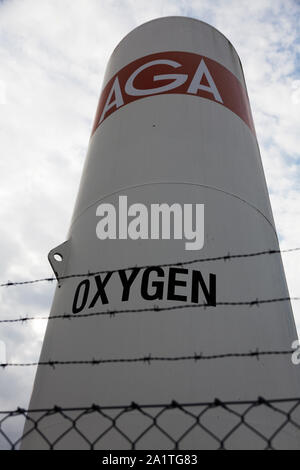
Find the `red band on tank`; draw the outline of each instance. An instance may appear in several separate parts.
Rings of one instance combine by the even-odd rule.
[[[208,99],[230,110],[242,119],[255,135],[255,130],[246,89],[232,72],[214,60],[194,53],[170,51],[148,55],[132,62],[123,68],[111,78],[102,91],[98,105],[92,131],[92,135],[101,123],[109,116],[120,108],[134,101],[151,96],[162,94],[187,94],[193,96],[197,96]],[[166,61],[168,63],[152,64],[153,61]],[[154,78],[158,76],[170,75],[169,78]]]

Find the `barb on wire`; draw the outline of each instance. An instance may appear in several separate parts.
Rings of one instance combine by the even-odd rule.
[[[221,256],[213,257],[202,258],[184,261],[180,261],[172,263],[168,263],[149,265],[143,265],[138,267],[141,269],[152,267],[164,267],[181,266],[205,262],[222,261],[220,260],[226,261],[236,259],[254,257],[259,256],[293,252],[300,251],[300,247],[295,248],[288,249],[282,250],[272,250],[272,249],[261,251],[249,253],[239,254],[230,254],[230,253]],[[9,281],[5,283],[1,283],[0,287],[8,287],[33,284],[43,282],[52,282],[58,280],[58,281],[67,279],[85,277],[90,277],[101,274],[106,274],[113,273],[117,272],[121,270],[130,270],[135,268],[138,266],[126,266],[128,267],[119,268],[111,270],[101,270],[93,272],[82,273],[74,274],[67,275],[56,278],[57,277],[46,277],[38,279],[29,280],[13,282],[14,281]]]
[[[125,405],[105,405],[93,404],[83,407],[68,407],[54,406],[50,408],[32,409],[18,409],[11,411],[0,411],[0,444],[7,449],[16,449],[22,443],[23,448],[63,449],[70,448],[70,444],[79,449],[107,449],[107,436],[110,444],[123,449],[149,449],[149,441],[152,449],[161,448],[161,439],[164,435],[164,449],[236,449],[240,448],[261,449],[275,449],[290,448],[299,449],[300,419],[299,413],[300,397],[288,398],[268,399],[264,397],[259,397],[252,400],[228,401],[217,398],[211,401],[186,403],[174,400],[161,404],[156,403],[140,404],[135,402]],[[8,422],[12,423],[20,418],[27,419],[23,434],[21,428],[17,435],[10,435],[9,431],[13,426],[6,427]],[[92,424],[87,435],[86,420],[91,418]],[[213,425],[218,412],[218,426]],[[53,427],[53,416],[57,422]],[[267,420],[268,426],[261,426]]]
[[[53,368],[59,365],[91,365],[93,366],[98,365],[111,364],[134,363],[145,363],[149,364],[153,362],[168,362],[191,361],[195,361],[195,362],[221,359],[236,358],[253,358],[260,359],[260,357],[269,356],[289,355],[293,354],[296,350],[277,350],[261,351],[257,350],[241,353],[230,353],[207,355],[200,353],[196,353],[184,356],[153,356],[149,354],[142,357],[132,358],[119,358],[97,359],[95,358],[87,360],[52,360],[35,362],[21,363],[0,363],[0,367],[4,369],[8,367],[20,367],[43,366],[49,366]]]
[[[49,321],[61,319],[62,320],[66,320],[88,318],[100,316],[105,316],[114,317],[117,315],[135,313],[158,312],[196,308],[206,308],[211,307],[206,303],[202,303],[200,304],[195,303],[191,304],[184,304],[161,307],[157,305],[153,307],[130,309],[114,309],[92,312],[84,314],[73,314],[67,313],[61,314],[57,314],[50,316],[23,316],[18,318],[6,319],[0,320],[0,324],[11,323],[24,323],[36,320],[49,320]],[[300,297],[279,297],[281,298],[263,299],[257,299],[246,301],[224,301],[216,302],[216,304],[213,308],[220,306],[233,306],[231,307],[240,306],[247,306],[251,307],[266,304],[291,301],[299,301]]]

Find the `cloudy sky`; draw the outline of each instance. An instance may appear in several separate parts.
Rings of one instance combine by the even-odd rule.
[[[293,0],[175,0],[0,0],[0,218],[0,282],[33,279],[53,275],[46,259],[49,250],[64,241],[70,221],[106,64],[117,43],[131,30],[144,22],[160,16],[177,15],[191,16],[207,22],[222,31],[237,49],[242,61],[275,219],[282,249],[300,246],[300,14],[300,1]],[[0,319],[27,315],[48,315],[55,286],[47,283],[37,285],[0,288],[1,306]],[[31,361],[38,359],[46,323],[37,321],[26,325],[0,325],[0,341],[6,344],[6,357],[9,362]],[[35,369],[25,369],[0,369],[0,409],[14,409],[18,406],[28,407]],[[287,279],[291,296],[300,296],[300,252],[283,255]],[[293,303],[297,326],[300,331],[300,304]]]

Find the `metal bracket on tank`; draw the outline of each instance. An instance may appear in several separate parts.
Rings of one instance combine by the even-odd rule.
[[[61,286],[61,282],[60,278],[64,275],[67,263],[69,257],[70,247],[70,240],[68,240],[54,248],[50,251],[48,255],[48,259],[56,277],[58,282],[59,287]]]

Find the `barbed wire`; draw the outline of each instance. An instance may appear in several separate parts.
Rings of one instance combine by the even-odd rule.
[[[59,319],[66,320],[88,318],[99,316],[106,316],[113,317],[117,315],[134,313],[157,312],[179,310],[190,308],[205,308],[220,306],[247,306],[251,307],[266,304],[290,301],[299,301],[300,297],[287,297],[285,297],[266,299],[257,299],[246,301],[224,301],[216,302],[216,305],[212,306],[206,303],[201,303],[185,304],[160,307],[157,305],[151,307],[132,309],[111,309],[103,311],[92,312],[84,314],[69,314],[71,313],[58,314],[50,316],[23,316],[19,318],[5,319],[0,320],[0,324],[11,323],[25,323],[29,321],[40,320],[57,320]]]
[[[292,419],[292,414],[298,407],[300,403],[300,398],[285,398],[274,400],[266,400],[262,397],[252,401],[222,401],[217,399],[212,402],[200,403],[180,404],[174,401],[169,404],[161,405],[139,405],[135,403],[125,406],[104,406],[94,405],[84,408],[62,408],[57,406],[48,409],[34,410],[27,410],[19,408],[14,411],[0,411],[0,436],[10,448],[14,449],[20,444],[21,438],[13,442],[4,430],[2,425],[10,419],[22,416],[32,423],[33,427],[23,435],[23,440],[32,433],[38,433],[38,437],[52,450],[69,433],[73,431],[81,436],[91,449],[95,448],[106,435],[113,429],[123,437],[132,449],[136,449],[138,445],[151,429],[155,428],[169,439],[171,447],[178,450],[182,442],[195,428],[199,427],[204,437],[213,438],[219,449],[225,449],[230,439],[240,428],[245,427],[261,440],[266,449],[275,449],[274,441],[288,424],[300,431],[300,423]],[[150,354],[138,357],[124,358],[96,358],[80,360],[53,360],[30,362],[8,362],[0,363],[0,368],[46,366],[54,368],[58,366],[98,366],[108,364],[126,364],[141,363],[149,365],[155,362],[205,361],[246,358],[259,360],[264,357],[292,355],[296,350],[261,350],[257,349],[253,351],[234,353],[212,354],[195,353],[186,355],[168,356],[157,356]],[[211,306],[206,303],[198,304],[187,304],[164,306],[157,306],[133,309],[117,309],[78,314],[63,313],[49,316],[25,316],[18,318],[0,320],[0,324],[9,323],[22,323],[35,320],[75,319],[102,316],[114,317],[115,315],[148,312],[158,312],[192,308],[207,308]],[[259,407],[265,407],[282,416],[283,420],[270,436],[266,436],[250,422],[246,418],[253,409]],[[223,260],[225,262],[229,260],[300,251],[300,247],[284,250],[267,250],[258,252],[239,254],[229,254],[222,256],[196,259],[172,263],[139,266],[139,268],[181,266],[198,263]],[[171,409],[182,412],[186,416],[194,419],[194,424],[184,431],[180,438],[176,439],[158,424],[158,418]],[[239,420],[225,435],[220,436],[208,429],[200,420],[214,408],[221,408]],[[120,417],[133,411],[137,411],[144,417],[152,420],[152,424],[146,426],[142,433],[133,439],[119,429],[117,422]],[[82,417],[92,413],[97,413],[101,417],[110,421],[108,428],[104,431],[91,443],[78,429],[78,424]],[[51,442],[39,427],[42,420],[56,414],[67,420],[72,426]],[[247,306],[252,307],[279,302],[298,301],[300,297],[279,297],[268,299],[257,299],[245,301],[217,301],[215,306]],[[68,275],[57,278],[58,281],[71,278],[82,277],[88,277],[137,268],[130,267],[124,268]],[[54,277],[0,284],[0,287],[6,287],[32,284],[45,281],[51,282],[57,279]],[[289,403],[293,406],[288,410],[283,410],[277,405]],[[240,414],[231,406],[247,406]],[[119,415],[109,418],[108,411],[119,410]],[[203,407],[200,413],[193,413],[190,408]],[[32,418],[34,413],[44,413],[36,421]],[[147,412],[149,408],[159,411],[155,416]],[[79,412],[78,416],[72,417],[67,414]]]
[[[205,361],[230,358],[254,358],[259,359],[264,356],[270,356],[289,355],[293,354],[296,350],[281,350],[261,351],[257,350],[243,353],[230,353],[207,355],[200,353],[195,353],[191,355],[181,356],[153,356],[149,354],[146,356],[134,358],[115,358],[103,359],[75,360],[53,360],[33,362],[23,363],[0,363],[0,367],[4,369],[8,367],[20,367],[43,366],[49,366],[54,367],[58,365],[101,365],[106,364],[137,363],[145,363],[150,364],[153,362],[163,362],[196,361]]]
[[[57,277],[46,277],[37,279],[12,282],[14,281],[8,281],[5,283],[1,283],[0,287],[8,287],[33,284],[43,282],[48,282],[59,281],[72,278],[89,277],[101,274],[112,274],[121,270],[131,270],[137,268],[144,269],[152,267],[162,267],[181,266],[193,264],[197,263],[217,261],[227,261],[235,259],[254,257],[259,256],[293,252],[300,251],[300,246],[295,248],[288,249],[282,250],[266,250],[257,252],[238,254],[229,254],[215,257],[201,258],[190,260],[171,263],[156,264],[150,265],[132,266],[128,266],[124,268],[118,268],[111,270],[101,270],[92,272],[73,274]]]
[[[240,439],[243,435],[243,448],[272,449],[289,447],[299,449],[299,432],[300,428],[299,411],[300,398],[286,398],[270,399],[259,397],[253,400],[230,401],[217,398],[213,401],[182,403],[175,400],[162,404],[155,403],[142,405],[135,402],[127,405],[103,406],[96,404],[83,407],[66,407],[54,406],[50,408],[30,409],[18,408],[12,411],[0,411],[0,436],[8,449],[17,449],[21,442],[24,446],[52,449],[70,448],[70,441],[76,448],[101,449],[112,449],[114,444],[119,448],[132,450],[149,448],[149,439],[160,448],[162,437],[164,449],[233,449],[242,447]],[[25,431],[16,439],[11,438],[3,426],[21,416],[26,420]],[[86,432],[86,417],[93,419],[93,431]],[[54,417],[59,417],[55,427],[47,425],[47,421]],[[176,419],[176,427],[169,417],[173,414]],[[218,411],[218,426],[213,426]],[[137,414],[139,418],[139,426],[136,425]],[[267,418],[268,426],[263,425]],[[259,413],[260,420],[256,419]]]

